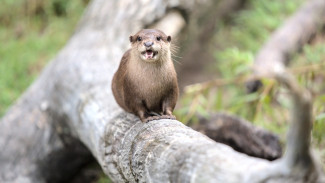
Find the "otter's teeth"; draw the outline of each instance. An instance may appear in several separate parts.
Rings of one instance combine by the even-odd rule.
[[[153,54],[154,56],[153,51],[149,50],[147,50],[145,54],[146,58],[146,59],[150,59],[153,58]]]

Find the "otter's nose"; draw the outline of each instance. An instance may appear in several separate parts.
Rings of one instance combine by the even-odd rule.
[[[153,42],[149,41],[147,42],[145,42],[144,45],[145,47],[149,47],[153,45]]]

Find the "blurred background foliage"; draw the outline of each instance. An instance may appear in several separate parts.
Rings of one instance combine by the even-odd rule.
[[[72,34],[81,15],[88,2],[87,0],[75,0],[73,1],[59,0],[2,0],[0,8],[0,40],[1,44],[0,49],[0,116],[4,114],[7,109],[21,94],[39,74],[42,69],[50,59],[54,57],[59,50],[64,46],[68,39]]]
[[[246,94],[243,78],[248,77],[256,53],[267,40],[272,32],[282,24],[286,18],[294,13],[302,4],[304,0],[248,0],[247,4],[244,9],[233,15],[232,21],[219,22],[213,41],[212,53],[215,58],[215,63],[209,68],[220,75],[218,81],[199,91],[189,88],[182,96],[179,101],[179,107],[175,112],[179,120],[188,123],[194,123],[197,114],[208,116],[210,112],[225,111],[243,117],[257,125],[277,133],[285,144],[285,135],[288,125],[290,103],[288,99],[288,92],[272,80],[262,80],[264,87],[254,94]],[[14,102],[39,74],[44,66],[51,60],[66,43],[73,32],[89,0],[76,0],[72,1],[60,0],[3,0],[0,7],[0,96],[0,116],[4,115],[9,106]],[[314,114],[315,120],[313,134],[313,144],[317,151],[322,154],[322,160],[325,165],[325,112],[324,108],[325,98],[325,77],[324,70],[325,50],[324,37],[317,34],[315,39],[310,45],[306,45],[301,52],[296,54],[293,58],[290,66],[291,70],[299,80],[302,86],[306,87],[312,92],[314,99]],[[98,182],[108,182],[106,178],[101,178]]]
[[[252,122],[256,125],[272,131],[279,136],[284,146],[289,120],[289,109],[291,104],[288,91],[273,80],[267,79],[262,79],[263,87],[258,92],[254,93],[248,94],[245,87],[245,80],[251,73],[251,68],[254,61],[254,57],[265,42],[268,40],[271,33],[281,26],[289,16],[293,14],[306,1],[300,0],[248,0],[247,6],[242,10],[233,16],[231,22],[218,22],[218,28],[212,41],[214,46],[211,51],[215,58],[215,64],[209,68],[220,75],[215,81],[198,84],[187,87],[179,102],[179,107],[176,111],[177,119],[186,123],[193,123],[197,122],[197,116],[202,116],[209,117],[209,113],[221,111],[237,115]],[[325,163],[325,111],[324,107],[325,99],[325,40],[324,36],[320,32],[309,45],[304,46],[302,50],[294,55],[289,66],[291,71],[297,78],[302,86],[310,90],[313,96],[313,102],[314,106],[313,111],[315,120],[313,128],[313,137],[312,141],[314,147],[322,157],[323,166]]]
[[[275,101],[278,99],[275,95],[280,88],[274,81],[268,80],[263,80],[264,87],[257,93],[247,94],[245,86],[245,80],[251,73],[251,68],[254,61],[254,57],[262,46],[268,39],[272,32],[276,30],[281,24],[301,6],[304,1],[288,0],[289,1],[277,0],[273,1],[263,0],[249,0],[247,7],[243,10],[234,15],[231,22],[218,22],[218,29],[215,34],[213,42],[217,45],[212,51],[216,61],[210,68],[221,75],[216,83],[204,87],[195,93],[197,87],[201,85],[187,88],[186,94],[182,99],[182,106],[178,113],[181,118],[185,118],[184,121],[188,121],[195,118],[195,112],[199,112],[202,116],[207,116],[210,111],[223,111],[230,112],[254,122],[261,122],[261,125],[267,128],[272,128],[277,132],[283,132],[282,128],[288,126],[285,124],[287,120],[287,110],[282,109],[283,106],[288,107],[289,103],[288,99],[280,100],[281,104]],[[292,64],[296,64],[296,60],[292,60]],[[274,109],[274,105],[279,106]],[[277,126],[278,122],[281,126]],[[261,114],[262,112],[268,115]]]
[[[234,114],[242,117],[252,122],[256,125],[270,130],[279,135],[283,144],[285,144],[285,139],[289,121],[289,116],[290,100],[288,91],[279,85],[274,80],[266,79],[262,80],[264,87],[255,93],[247,94],[245,86],[245,80],[251,72],[251,68],[254,61],[254,57],[262,46],[268,39],[272,32],[276,30],[291,15],[303,4],[304,0],[276,0],[272,1],[264,0],[249,0],[246,8],[234,15],[231,22],[218,22],[218,28],[215,34],[213,42],[215,46],[211,51],[215,58],[214,66],[211,66],[215,72],[219,73],[220,77],[213,82],[198,84],[185,88],[185,92],[181,98],[179,108],[176,112],[178,119],[187,123],[195,123],[197,114],[208,117],[210,112],[221,111]],[[314,107],[313,111],[315,120],[313,130],[313,147],[321,154],[323,163],[325,166],[325,112],[324,108],[325,98],[325,75],[324,71],[325,67],[325,52],[324,35],[318,34],[309,45],[304,46],[302,50],[294,55],[289,66],[291,71],[297,78],[302,85],[310,90],[314,99]]]

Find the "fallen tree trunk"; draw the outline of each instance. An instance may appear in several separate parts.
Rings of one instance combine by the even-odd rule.
[[[194,1],[156,1],[147,6],[143,0],[136,5],[131,1],[125,0],[115,1],[95,0],[90,5],[76,32],[65,47],[47,67],[39,78],[10,110],[2,120],[0,124],[0,145],[2,149],[0,159],[0,182],[54,182],[59,181],[49,167],[55,165],[61,167],[71,162],[58,161],[60,155],[66,158],[69,153],[72,164],[76,166],[86,162],[78,155],[83,154],[88,158],[89,152],[80,144],[71,148],[73,152],[65,152],[71,144],[76,144],[73,139],[79,139],[91,152],[105,171],[114,182],[268,182],[323,182],[322,174],[314,161],[306,161],[307,167],[299,166],[303,172],[295,172],[296,168],[290,159],[298,157],[292,152],[301,145],[295,142],[288,146],[288,152],[284,158],[274,163],[265,160],[249,157],[233,150],[229,147],[215,142],[204,135],[189,128],[174,120],[162,120],[143,123],[133,115],[122,111],[115,102],[110,87],[112,77],[119,63],[120,58],[127,47],[129,34],[161,18],[168,9],[190,9],[199,5]],[[303,134],[307,139],[311,128],[300,129],[311,124],[310,111],[300,107],[311,102],[294,89],[297,105],[296,111],[306,117],[304,122],[297,118],[291,131]],[[285,174],[278,169],[272,169],[278,165],[285,165],[280,169],[290,173]],[[293,82],[287,82],[281,78],[287,85],[291,86]],[[302,146],[307,149],[301,152],[309,151],[309,146]],[[312,155],[304,153],[308,157],[312,160]],[[142,7],[141,12],[137,11],[138,7]],[[290,138],[299,137],[299,134]]]

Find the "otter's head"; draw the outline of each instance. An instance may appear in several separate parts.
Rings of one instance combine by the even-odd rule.
[[[170,36],[166,36],[162,31],[154,29],[143,29],[134,35],[130,37],[130,41],[132,45],[132,48],[134,56],[138,56],[141,60],[148,62],[153,62],[158,61],[166,57],[170,57],[170,46],[171,38]]]

